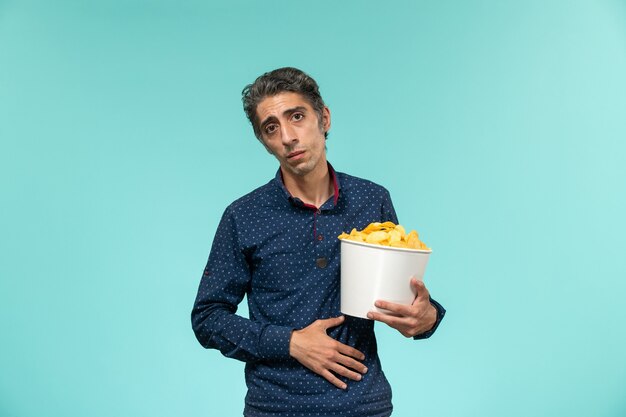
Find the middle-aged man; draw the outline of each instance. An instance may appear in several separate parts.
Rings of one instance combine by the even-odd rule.
[[[375,305],[393,313],[370,312],[370,320],[340,315],[340,263],[338,234],[353,228],[361,229],[371,222],[398,221],[387,189],[371,182],[335,171],[326,159],[326,138],[331,125],[331,114],[321,98],[317,84],[311,77],[296,68],[281,68],[262,75],[243,90],[244,109],[258,139],[280,164],[275,178],[229,205],[226,209],[217,230],[192,313],[192,324],[197,338],[204,347],[218,349],[226,356],[246,362],[245,373],[248,390],[245,401],[244,416],[389,416],[392,410],[390,386],[381,368],[374,332],[374,321],[380,321],[396,329],[404,336],[422,340],[432,335],[445,313],[443,307],[433,300],[422,282],[412,279],[411,284],[417,295],[412,305],[402,305],[380,300]],[[245,294],[248,302],[249,319],[235,313]],[[217,383],[220,376],[212,375]]]

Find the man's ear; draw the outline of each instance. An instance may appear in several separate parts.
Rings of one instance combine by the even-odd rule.
[[[325,105],[322,111],[322,126],[325,133],[329,131],[331,126],[331,116],[330,109],[326,106]]]

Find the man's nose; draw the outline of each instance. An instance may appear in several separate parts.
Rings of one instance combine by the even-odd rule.
[[[281,136],[283,144],[287,145],[291,145],[293,142],[298,140],[297,135],[294,128],[287,123],[288,124],[283,124],[281,128],[282,132],[281,131]]]

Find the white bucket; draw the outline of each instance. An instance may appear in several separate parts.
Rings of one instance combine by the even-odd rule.
[[[400,248],[370,244],[342,239],[341,244],[341,312],[354,317],[367,318],[367,313],[371,311],[389,312],[374,306],[375,300],[383,300],[401,304],[411,305],[416,295],[411,287],[410,281],[413,276],[422,281],[431,250],[421,250]]]

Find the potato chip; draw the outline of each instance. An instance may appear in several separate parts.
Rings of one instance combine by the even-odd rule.
[[[404,241],[399,241],[395,242],[390,242],[389,246],[393,247],[406,248],[407,248],[407,243]]]
[[[419,239],[418,235],[416,231],[412,230],[407,236],[406,240],[407,244],[407,247],[415,249],[419,249]]]
[[[354,228],[353,228],[349,236],[350,240],[353,240],[363,242],[365,241],[365,239],[364,235],[360,232],[359,232]]]
[[[397,242],[401,242],[402,238],[402,233],[401,235],[400,231],[394,229],[388,232],[389,234],[389,240],[390,244],[393,243]]]
[[[371,233],[375,231],[379,231],[381,228],[381,223],[376,222],[372,223],[371,223],[359,233],[363,233],[367,234]]]
[[[414,230],[407,234],[404,228],[400,225],[396,225],[392,222],[388,221],[383,223],[377,222],[371,223],[361,231],[357,231],[354,227],[349,235],[343,231],[337,238],[355,241],[394,247],[415,249],[424,250],[431,250],[419,238],[418,233]]]
[[[389,235],[384,231],[376,231],[371,233],[367,236],[366,241],[368,243],[378,243],[378,244],[383,241],[389,239]]]

